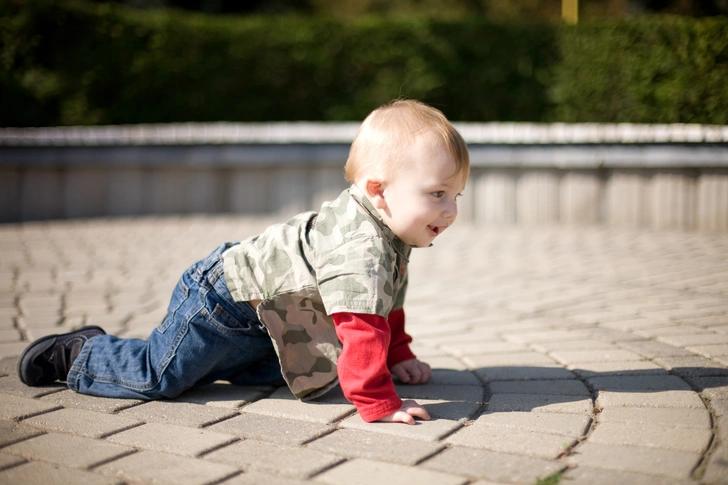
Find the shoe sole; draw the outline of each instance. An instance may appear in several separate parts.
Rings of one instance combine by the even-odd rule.
[[[19,378],[25,384],[29,386],[37,386],[53,382],[55,379],[48,382],[42,382],[43,370],[37,365],[33,364],[34,359],[51,347],[59,337],[65,337],[77,332],[95,330],[100,331],[99,335],[106,334],[104,330],[97,326],[88,326],[75,331],[62,334],[49,335],[38,340],[29,345],[22,353],[19,358],[17,368]]]

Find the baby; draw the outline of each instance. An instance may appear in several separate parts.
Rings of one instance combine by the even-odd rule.
[[[431,376],[431,368],[410,351],[403,307],[408,283],[407,265],[412,247],[426,247],[456,220],[458,198],[469,175],[469,156],[466,143],[441,112],[418,101],[400,100],[374,110],[363,123],[351,147],[344,174],[351,185],[334,200],[323,204],[319,211],[303,213],[239,243],[225,243],[184,272],[171,297],[167,316],[146,340],[121,338],[106,334],[100,327],[86,327],[66,334],[47,336],[32,343],[19,358],[18,369],[21,380],[31,387],[62,379],[74,391],[95,396],[146,399],[172,398],[191,388],[222,380],[241,385],[286,384],[297,398],[305,400],[320,396],[338,384],[364,420],[414,424],[415,418],[430,419],[426,410],[414,401],[402,401],[397,395],[392,376],[407,384],[424,384]]]

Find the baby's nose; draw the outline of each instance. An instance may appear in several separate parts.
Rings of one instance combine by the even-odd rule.
[[[455,201],[451,201],[447,206],[442,216],[449,220],[454,220],[457,216],[458,211],[456,202]]]

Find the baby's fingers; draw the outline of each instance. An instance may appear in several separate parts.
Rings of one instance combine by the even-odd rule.
[[[430,366],[426,363],[422,362],[424,363],[421,363],[422,367],[422,373],[420,383],[424,384],[425,383],[432,377],[432,370]]]
[[[401,365],[397,365],[392,368],[392,371],[399,380],[404,383],[409,383],[410,381],[410,375],[408,371],[402,366]]]
[[[415,421],[414,417],[407,412],[401,411],[399,411],[395,413],[393,417],[393,421],[397,421],[402,422],[409,425],[414,425]]]
[[[429,420],[430,416],[426,409],[415,402],[416,401],[408,400],[404,402],[402,408],[406,413],[413,417],[416,417],[425,420]]]

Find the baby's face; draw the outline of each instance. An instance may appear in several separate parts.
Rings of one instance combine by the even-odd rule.
[[[427,247],[440,234],[454,222],[457,216],[457,205],[456,200],[464,188],[464,178],[462,172],[457,171],[455,160],[449,151],[439,143],[433,143],[431,137],[421,136],[416,139],[408,153],[407,166],[388,179],[383,191],[386,207],[379,211],[388,227],[404,242],[417,247]]]

